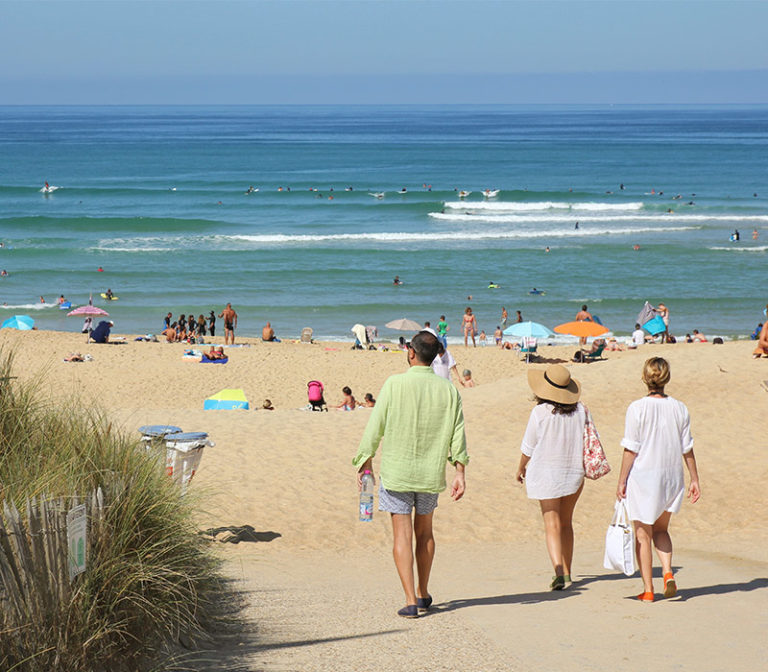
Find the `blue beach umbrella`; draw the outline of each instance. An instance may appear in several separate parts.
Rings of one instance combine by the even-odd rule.
[[[542,324],[530,321],[515,323],[506,328],[503,332],[504,335],[521,338],[525,337],[542,338],[554,337],[554,333],[548,328]]]
[[[642,325],[642,328],[652,335],[656,335],[665,331],[667,327],[666,326],[661,316],[656,316]]]
[[[32,330],[34,325],[34,320],[30,317],[26,315],[16,315],[5,320],[0,327],[1,328],[10,328],[20,330]]]

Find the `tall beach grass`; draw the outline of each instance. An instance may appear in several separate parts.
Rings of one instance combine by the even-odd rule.
[[[82,407],[76,399],[66,406],[52,404],[39,386],[13,380],[13,354],[0,351],[0,506],[13,503],[24,514],[24,504],[29,498],[72,501],[74,497],[86,497],[101,487],[105,503],[103,521],[88,538],[88,569],[73,580],[68,597],[41,611],[31,609],[20,617],[3,608],[3,592],[8,590],[0,578],[0,670],[24,672],[81,672],[161,669],[181,641],[188,644],[206,638],[222,588],[216,559],[208,543],[197,535],[194,523],[194,496],[184,495],[165,475],[156,458],[139,447],[138,442],[115,430],[100,410]]]

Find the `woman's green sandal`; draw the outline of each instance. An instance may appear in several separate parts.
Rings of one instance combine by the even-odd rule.
[[[555,576],[550,586],[551,590],[563,590],[565,586],[565,576]]]

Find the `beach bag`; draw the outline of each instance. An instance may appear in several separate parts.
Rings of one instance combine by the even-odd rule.
[[[586,477],[592,480],[596,480],[610,472],[611,468],[605,454],[596,428],[588,408],[584,406],[586,418],[583,436],[583,462]]]
[[[633,529],[628,517],[625,500],[617,500],[612,521],[606,534],[605,545],[604,568],[623,572],[626,576],[631,576],[636,572],[635,559],[635,539]]]

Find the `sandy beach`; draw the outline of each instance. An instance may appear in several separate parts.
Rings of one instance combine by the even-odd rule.
[[[129,433],[144,424],[175,424],[187,431],[206,431],[217,445],[207,449],[191,487],[207,492],[200,528],[251,525],[258,531],[280,533],[273,541],[219,545],[227,572],[243,586],[251,628],[210,654],[209,670],[476,670],[645,669],[752,670],[764,667],[768,649],[768,549],[764,527],[767,467],[764,421],[768,362],[751,360],[752,343],[647,345],[638,351],[606,352],[604,361],[568,365],[583,385],[583,400],[592,412],[614,472],[587,485],[575,513],[576,548],[574,588],[555,594],[546,590],[551,576],[538,507],[514,481],[520,442],[532,404],[525,369],[569,359],[575,347],[540,347],[540,363],[524,364],[515,353],[491,347],[451,349],[460,369],[471,368],[478,387],[462,390],[470,457],[465,498],[457,504],[443,496],[435,517],[437,552],[431,588],[437,607],[429,617],[406,623],[394,614],[404,601],[391,558],[390,521],[379,513],[371,524],[358,523],[352,459],[370,411],[306,413],[306,382],[321,379],[330,405],[341,404],[341,387],[349,384],[358,400],[368,391],[376,396],[386,377],[407,367],[402,352],[352,351],[349,343],[260,343],[229,350],[228,365],[205,365],[182,359],[184,345],[130,341],[123,345],[85,345],[83,335],[44,331],[20,332],[0,330],[0,344],[15,351],[17,376],[38,380],[53,400],[78,397],[84,405],[97,405]],[[685,504],[671,524],[680,593],[677,599],[646,605],[631,599],[641,588],[639,577],[625,578],[602,568],[603,539],[611,516],[627,405],[645,393],[639,375],[644,359],[659,354],[670,360],[673,378],[667,392],[689,405],[703,495],[696,505]],[[241,388],[255,410],[269,397],[276,411],[203,411],[204,399],[224,388]],[[93,362],[65,363],[61,359],[73,350],[93,355]]]

